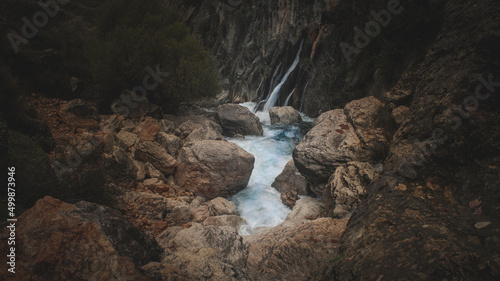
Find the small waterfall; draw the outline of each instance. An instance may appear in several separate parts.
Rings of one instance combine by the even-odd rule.
[[[266,98],[267,99],[270,95],[272,91],[272,89],[274,89],[276,85],[277,77],[278,74],[283,62],[280,62],[273,73],[273,75],[270,82],[269,88],[269,92]]]
[[[298,51],[296,57],[294,61],[286,73],[281,80],[281,82],[275,87],[267,100],[263,110],[264,112],[268,112],[275,104],[278,98],[281,88],[283,85],[287,80],[291,73],[294,71],[300,60],[300,54],[302,50],[303,40],[302,40]]]
[[[295,91],[296,88],[294,88],[289,95],[285,101],[284,106],[288,106],[289,101]]]
[[[260,83],[256,91],[256,96],[259,97],[259,92],[262,86],[265,79],[266,78],[263,78]]]
[[[305,95],[308,85],[309,81],[307,81],[304,87],[302,95],[301,102],[299,110],[301,113],[303,109],[304,99],[305,101]]]

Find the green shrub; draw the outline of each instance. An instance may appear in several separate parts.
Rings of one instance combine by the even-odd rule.
[[[178,103],[208,96],[215,96],[220,90],[218,73],[213,58],[203,47],[199,40],[191,34],[189,28],[182,22],[182,18],[178,12],[165,10],[158,1],[122,0],[112,0],[103,5],[89,56],[93,66],[95,79],[109,102],[117,98],[123,89],[132,89],[143,84],[144,77],[149,74],[144,68],[149,67],[155,71],[158,65],[159,71],[169,73],[168,77],[161,80],[159,85],[149,92],[148,98],[166,107],[175,107]],[[156,81],[150,79],[151,85]]]

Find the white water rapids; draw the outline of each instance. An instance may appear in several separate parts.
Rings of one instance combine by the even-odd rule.
[[[281,202],[280,193],[271,186],[275,178],[281,173],[287,162],[291,160],[293,150],[302,137],[301,131],[297,125],[270,125],[268,112],[257,112],[257,115],[263,124],[264,136],[246,136],[245,139],[227,139],[236,144],[255,156],[255,163],[253,172],[247,187],[231,198],[236,204],[242,218],[246,220],[247,224],[241,227],[239,233],[242,235],[248,235],[253,234],[261,230],[273,227],[278,225],[284,221],[291,210]],[[241,104],[252,110],[256,103],[245,103]]]

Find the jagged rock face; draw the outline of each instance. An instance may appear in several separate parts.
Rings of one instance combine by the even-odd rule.
[[[329,211],[333,217],[342,218],[352,210],[359,204],[366,193],[367,188],[376,178],[377,174],[373,166],[368,163],[358,162],[350,162],[337,168],[335,172],[331,177],[327,186],[323,194],[323,199]]]
[[[326,277],[333,269],[333,262],[339,254],[338,248],[339,246],[338,241],[342,234],[348,221],[346,220],[335,220],[331,218],[320,218],[313,220],[298,220],[287,221],[278,227],[245,237],[244,241],[249,244],[247,264],[247,273],[255,280],[327,280]]]
[[[285,106],[283,107],[273,107],[269,112],[270,117],[271,121],[271,124],[279,124],[277,123],[286,124],[290,124],[299,123],[303,120],[297,110],[290,106]]]
[[[177,183],[182,188],[194,192],[195,195],[202,196],[208,199],[212,199],[220,196],[225,197],[231,196],[246,187],[250,178],[254,165],[255,158],[250,154],[235,144],[228,142],[207,140],[193,143],[192,145],[183,147],[179,153],[178,160],[178,165],[175,174],[175,179]]]
[[[158,261],[161,257],[161,249],[154,239],[133,226],[119,212],[109,208],[86,202],[81,202],[74,205],[65,203],[50,197],[45,197],[37,202],[35,206],[24,213],[19,217],[16,230],[17,238],[16,245],[18,253],[24,253],[21,258],[17,260],[16,275],[25,280],[122,280],[126,278],[137,280],[147,280],[136,268],[153,261]],[[9,280],[6,269],[0,273],[3,280]],[[2,252],[7,253],[7,243],[1,243]]]
[[[468,96],[475,96],[475,89],[480,88],[479,98],[489,91],[486,85],[489,76],[496,83],[500,76],[497,63],[489,63],[499,59],[498,38],[499,22],[495,20],[500,11],[499,1],[445,1],[443,23],[423,62],[416,69],[414,83],[409,87],[396,91],[409,91],[411,101],[403,105],[409,107],[407,118],[395,134],[388,157],[385,161],[384,176],[371,185],[367,192],[367,198],[359,205],[342,239],[345,258],[336,266],[335,274],[336,280],[416,279],[427,280],[496,280],[500,274],[500,261],[498,257],[499,237],[498,212],[484,211],[488,208],[498,208],[498,193],[487,186],[498,186],[498,145],[487,142],[477,146],[473,136],[481,131],[472,124],[482,124],[488,128],[488,119],[498,115],[499,98],[493,95],[486,100],[479,100],[480,107],[470,111],[465,108],[464,101]],[[482,208],[474,210],[480,202],[473,199],[484,198]],[[477,228],[479,222],[492,222],[484,228]],[[495,130],[489,126],[488,135]],[[491,90],[499,90],[490,83]],[[394,263],[380,262],[393,259]],[[485,82],[479,81],[480,74]],[[481,151],[487,147],[488,152]],[[494,172],[495,178],[490,177]]]
[[[169,228],[157,238],[160,244],[165,250],[165,256],[161,263],[156,262],[148,264],[142,268],[152,278],[156,277],[160,279],[166,278],[172,280],[250,280],[243,270],[246,262],[247,246],[243,243],[243,239],[230,227],[219,227],[211,225],[202,225],[198,223],[192,223],[189,228],[184,229],[180,227]]]
[[[186,6],[185,1],[171,0],[166,1],[167,5],[178,7],[185,12],[186,20],[195,32],[199,33],[218,61],[220,66],[220,72],[225,79],[224,86],[229,92],[230,101],[241,101],[254,100],[263,93],[268,93],[271,77],[277,65],[283,60],[292,62],[295,55],[292,47],[304,33],[310,33],[312,39],[308,43],[308,53],[304,56],[309,56],[311,47],[322,23],[323,14],[334,7],[334,1],[318,0],[306,2],[297,0],[261,1],[200,1]],[[291,85],[288,94],[295,85]],[[265,83],[260,84],[265,77]],[[261,85],[259,93],[256,92]],[[279,72],[286,72],[286,69]]]
[[[392,122],[389,114],[381,102],[371,96],[348,104],[344,110],[337,109],[324,113],[315,121],[314,126],[304,137],[300,144],[294,149],[293,156],[296,167],[305,176],[307,180],[316,185],[325,183],[338,166],[351,161],[365,161],[372,162],[383,159],[389,146],[390,139],[392,132]],[[322,196],[323,189],[313,189],[314,193]]]
[[[263,130],[262,126],[258,117],[254,114],[247,108],[239,105],[233,104],[226,104],[218,107],[217,111],[216,116],[223,130],[224,135],[231,137],[235,135],[254,135],[263,136]]]
[[[272,185],[277,190],[282,193],[285,193],[289,191],[294,191],[301,195],[309,195],[308,188],[308,183],[304,176],[300,173],[296,167],[293,159],[288,162],[280,175],[278,175]]]

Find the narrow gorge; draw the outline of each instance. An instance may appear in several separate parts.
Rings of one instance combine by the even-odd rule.
[[[492,0],[329,0],[219,1],[157,0],[52,1],[6,0],[0,6],[0,83],[0,149],[5,189],[1,196],[0,229],[1,280],[336,280],[500,280],[500,29],[500,2]]]

